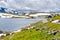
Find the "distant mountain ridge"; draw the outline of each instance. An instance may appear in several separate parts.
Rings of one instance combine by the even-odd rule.
[[[5,12],[7,11],[4,11],[8,9],[6,8],[1,7],[0,10],[0,12]]]
[[[41,12],[38,10],[33,10],[29,9],[31,10],[25,9],[15,10],[11,10],[7,8],[0,7],[0,12],[5,12],[16,13],[21,13],[32,12]],[[60,13],[60,10],[54,10],[52,11],[49,12],[53,12]]]
[[[10,10],[9,8],[9,10],[6,8],[0,7],[0,12],[11,12],[18,13],[22,13],[26,12],[24,13],[29,12],[38,12],[35,10],[29,10],[25,9],[15,10]]]

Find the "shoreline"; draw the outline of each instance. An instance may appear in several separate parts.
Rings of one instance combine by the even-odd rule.
[[[29,24],[17,30],[11,32],[8,32],[8,31],[2,31],[2,33],[0,35],[3,34],[6,36],[6,35],[13,35],[14,33],[21,32],[22,31],[22,29],[29,29],[34,27],[28,27],[31,26],[32,24],[34,24],[34,23]],[[37,21],[38,22],[38,21]],[[36,22],[35,23],[36,23]]]
[[[11,32],[8,32],[8,31],[3,31],[3,32],[8,32],[9,34],[12,34],[17,32],[21,32],[22,29],[29,29],[34,27],[30,27],[32,24],[37,23],[35,22],[24,26],[25,26],[21,28]],[[39,20],[39,21],[44,21],[44,20]],[[38,21],[37,22],[38,22]]]

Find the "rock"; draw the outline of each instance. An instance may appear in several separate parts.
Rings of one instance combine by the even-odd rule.
[[[34,28],[36,26],[33,26],[29,28]]]
[[[58,32],[54,32],[53,35],[56,35],[57,33]]]
[[[59,31],[60,33],[60,30]]]
[[[47,29],[47,27],[45,26],[43,26],[42,29],[43,30]]]
[[[15,33],[11,32],[10,35],[13,35]]]
[[[36,29],[37,32],[39,29]]]
[[[7,33],[6,36],[7,36],[11,34]]]
[[[2,31],[0,31],[0,34],[4,32]]]
[[[54,37],[52,40],[56,40]]]
[[[52,30],[52,34],[55,35],[56,35],[58,31],[54,30]]]
[[[50,30],[52,31],[46,31],[46,32],[49,36],[51,34],[55,35],[59,32],[55,30]]]
[[[51,33],[51,31],[48,31],[47,34],[50,35]]]
[[[56,40],[60,40],[60,38],[56,38]]]

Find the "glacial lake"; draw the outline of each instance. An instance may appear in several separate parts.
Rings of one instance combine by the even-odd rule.
[[[19,29],[23,27],[27,27],[25,26],[39,21],[40,20],[45,20],[43,18],[31,19],[19,18],[0,18],[0,30],[10,32],[12,32]]]

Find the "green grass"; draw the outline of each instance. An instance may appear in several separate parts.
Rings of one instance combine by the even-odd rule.
[[[7,40],[52,40],[50,39],[60,37],[60,33],[59,33],[56,35],[48,35],[45,31],[47,30],[42,30],[44,29],[40,30],[41,28],[40,27],[38,31],[36,31],[36,28],[33,29],[25,30],[21,32],[15,34],[11,36],[8,36],[4,39]],[[60,30],[60,24],[53,24],[48,22],[48,23],[43,24],[43,26],[47,26],[47,28],[48,26],[47,31],[50,30],[54,30],[52,29],[56,30]],[[48,30],[48,28],[49,28],[49,29]]]
[[[51,19],[54,20],[59,19],[60,21],[60,15],[56,15]]]
[[[15,35],[10,35],[4,38],[4,40],[50,40],[58,38],[60,38],[60,32],[59,32],[55,35],[51,34],[50,35],[45,32],[48,31],[54,30],[59,31],[60,30],[60,24],[56,24],[49,22],[43,24],[40,20],[39,22],[32,24],[31,25],[31,26],[35,26],[38,25],[37,28],[30,29],[28,30],[24,30],[20,32],[13,34]],[[60,16],[56,16],[56,17],[51,18],[55,20],[56,19],[60,19]],[[44,29],[41,27],[45,27],[44,26],[48,28]],[[38,27],[39,30],[37,30]]]
[[[45,33],[44,31],[39,31],[41,30],[37,31],[35,30],[37,29],[32,29],[32,32],[31,29],[26,31],[18,33],[17,33],[12,36],[4,38],[6,39],[4,40],[45,40],[49,39],[50,40],[50,37],[54,36],[52,35],[50,36]],[[48,38],[47,39],[47,37],[48,37]]]

